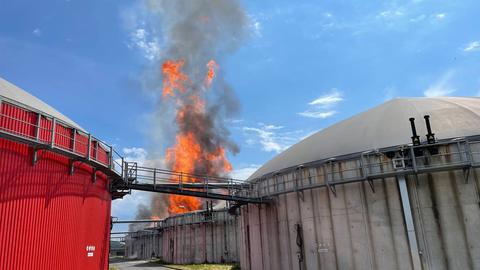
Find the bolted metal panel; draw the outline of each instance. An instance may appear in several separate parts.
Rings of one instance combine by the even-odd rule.
[[[31,147],[4,139],[0,139],[0,217],[0,269],[28,270],[33,269],[52,269],[103,270],[108,268],[108,258],[110,223],[110,209],[111,197],[108,190],[108,180],[104,175],[99,173],[96,183],[92,183],[91,178],[92,169],[88,166],[82,165],[78,167],[73,175],[69,175],[69,160],[63,156],[43,150],[39,152],[40,157],[35,165],[31,165],[32,151]],[[30,132],[28,129],[21,132]]]

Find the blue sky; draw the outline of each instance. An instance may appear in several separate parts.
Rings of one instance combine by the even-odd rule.
[[[394,97],[451,95],[476,96],[480,93],[480,4],[476,0],[453,1],[416,0],[404,1],[242,1],[249,19],[249,37],[240,48],[221,63],[222,71],[237,94],[241,105],[241,112],[228,122],[233,139],[241,146],[241,153],[230,158],[239,177],[245,177],[257,167],[289,146],[309,134]],[[0,76],[25,89],[48,103],[97,136],[114,145],[130,157],[143,160],[150,160],[148,136],[151,131],[148,126],[154,106],[150,95],[142,90],[139,79],[152,54],[162,50],[162,40],[155,40],[130,26],[131,15],[141,2],[122,0],[68,0],[46,1],[0,0]],[[146,200],[147,194],[137,194],[129,199],[114,204],[114,214],[123,218],[132,218],[136,203]]]

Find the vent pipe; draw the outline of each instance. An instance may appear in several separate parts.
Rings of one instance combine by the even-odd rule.
[[[417,133],[415,125],[415,118],[411,117],[413,118],[409,118],[409,120],[411,125],[412,133],[412,137],[411,137],[413,145],[415,146],[420,145],[420,139]]]
[[[431,130],[430,119],[429,121],[430,116],[429,115],[425,115],[424,117],[426,125],[427,131],[426,138],[427,136],[427,142],[430,144],[432,144],[436,142],[435,138],[434,133],[433,134]]]

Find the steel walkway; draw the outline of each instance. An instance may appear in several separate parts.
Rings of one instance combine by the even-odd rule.
[[[231,201],[241,204],[250,203],[269,203],[273,196],[293,192],[301,192],[308,189],[326,187],[335,195],[337,185],[367,181],[374,192],[373,180],[384,178],[454,170],[462,170],[467,182],[471,168],[480,167],[480,135],[461,138],[444,139],[434,143],[425,143],[413,146],[412,144],[395,146],[321,160],[271,173],[248,182],[222,177],[199,175],[138,166],[137,163],[126,161],[113,147],[85,132],[54,117],[2,96],[0,96],[0,137],[28,145],[33,147],[32,162],[33,167],[42,156],[37,154],[43,151],[51,151],[70,158],[70,173],[75,173],[76,164],[88,164],[93,168],[92,181],[96,180],[97,171],[104,173],[111,179],[111,187],[112,199],[121,198],[134,190],[190,196]],[[17,107],[32,116],[27,119],[9,113],[8,107]]]

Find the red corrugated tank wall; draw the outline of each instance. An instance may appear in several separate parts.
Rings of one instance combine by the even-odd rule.
[[[70,161],[67,157],[45,150],[37,151],[38,161],[32,164],[33,147],[6,139],[0,139],[0,270],[57,270],[64,269],[73,270],[108,269],[111,195],[108,188],[108,178],[100,172],[94,172],[89,165],[76,163],[74,172],[70,175]],[[16,106],[3,103],[1,109],[0,128],[29,138],[37,136],[34,125],[41,122],[41,128],[38,135],[39,140],[48,142],[53,120]],[[77,153],[86,153],[88,139],[77,131],[56,123],[55,134],[55,146]],[[91,154],[100,162],[108,160],[108,153],[92,141]]]

